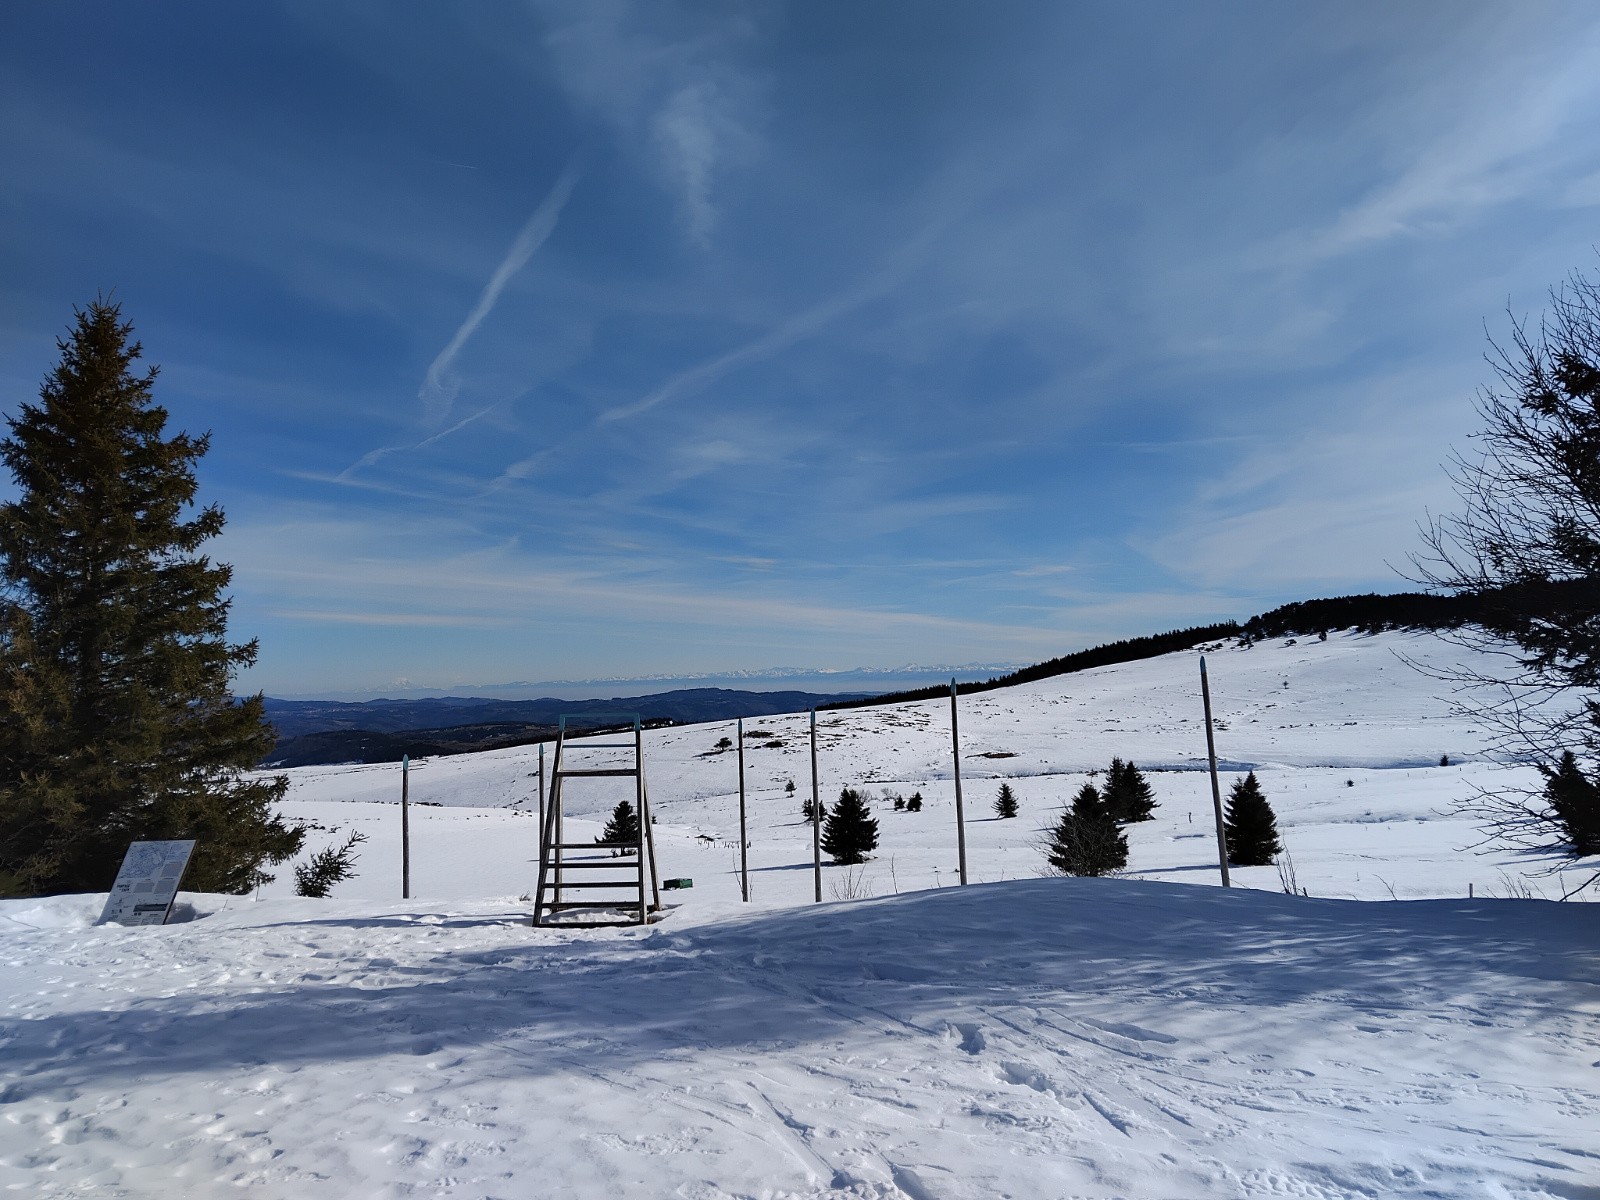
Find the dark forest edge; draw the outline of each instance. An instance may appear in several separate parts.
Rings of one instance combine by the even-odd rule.
[[[347,702],[265,700],[265,713],[280,739],[262,761],[263,766],[284,767],[341,763],[379,763],[518,746],[555,739],[559,719],[593,713],[637,712],[646,725],[684,724],[793,713],[851,696],[793,691],[763,692],[697,687],[641,696],[583,700],[548,698],[528,700],[441,698]]]
[[[1488,595],[1447,595],[1413,592],[1381,594],[1374,593],[1292,602],[1241,622],[1227,621],[1109,643],[1059,657],[986,680],[957,684],[957,694],[981,693],[1090,669],[1152,658],[1217,642],[1235,640],[1244,645],[1277,637],[1310,636],[1348,629],[1370,634],[1397,629],[1440,631],[1473,624],[1492,630],[1504,625],[1503,614],[1530,605],[1577,599],[1567,594],[1577,588],[1594,586],[1585,582],[1542,589],[1540,596],[1508,590]],[[819,707],[834,710],[938,698],[950,694],[947,684],[857,699],[843,699]]]

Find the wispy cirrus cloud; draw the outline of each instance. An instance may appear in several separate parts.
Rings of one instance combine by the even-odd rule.
[[[592,0],[582,5],[542,4],[552,23],[545,44],[569,94],[584,108],[600,115],[646,163],[673,196],[684,234],[705,249],[721,217],[715,195],[719,178],[738,164],[755,160],[761,142],[753,128],[760,110],[760,82],[742,60],[757,31],[750,18],[723,11],[712,17],[679,11],[666,4],[639,6],[615,0]]]
[[[1503,79],[1485,81],[1478,102],[1463,111],[1457,93],[1440,103],[1432,132],[1413,134],[1414,144],[1404,148],[1402,169],[1373,187],[1319,228],[1291,235],[1286,248],[1288,261],[1312,262],[1401,236],[1448,233],[1492,209],[1530,197],[1543,197],[1560,204],[1575,163],[1590,161],[1588,131],[1600,117],[1600,74],[1593,65],[1600,50],[1600,34],[1590,30],[1560,63],[1528,79],[1525,63],[1515,67],[1516,83],[1508,87]]]

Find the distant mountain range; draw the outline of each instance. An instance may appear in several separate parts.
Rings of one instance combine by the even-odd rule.
[[[265,699],[266,713],[280,739],[262,765],[283,767],[348,762],[394,762],[405,756],[422,757],[523,744],[553,738],[562,717],[585,719],[588,726],[604,720],[603,714],[636,713],[648,724],[676,724],[790,713],[861,697],[862,693],[819,694],[800,691],[745,691],[717,688],[694,688],[640,696],[582,700],[554,698],[515,700],[456,697],[348,702]]]

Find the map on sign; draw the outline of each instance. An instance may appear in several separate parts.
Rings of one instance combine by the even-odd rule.
[[[195,842],[191,840],[177,841],[135,841],[130,844],[99,922],[103,924],[113,922],[126,926],[160,925],[165,923]]]

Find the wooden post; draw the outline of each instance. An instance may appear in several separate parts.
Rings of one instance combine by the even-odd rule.
[[[822,886],[820,832],[821,825],[819,783],[817,765],[817,742],[815,709],[810,711],[810,741],[812,796],[813,806],[812,814],[814,865],[814,902],[820,903],[822,899]]]
[[[544,747],[541,741],[538,748],[538,779],[537,783],[538,811],[538,826],[542,852],[543,837],[546,807],[545,796],[545,780]]]
[[[409,900],[410,896],[409,815],[409,755],[404,755],[402,766],[402,857],[403,861],[402,898]]]
[[[960,754],[957,715],[957,685],[954,676],[951,681],[951,712],[955,802],[958,842],[958,860],[960,884],[964,886],[968,883],[967,861],[965,840],[963,799],[960,769]]]
[[[747,903],[750,899],[749,890],[747,851],[745,763],[742,722],[742,717],[737,725],[738,750],[740,869],[742,900]]]
[[[1205,658],[1200,655],[1200,668],[1211,786],[1213,797],[1220,870],[1222,886],[1231,887],[1228,860],[1214,740],[1212,714]]]

